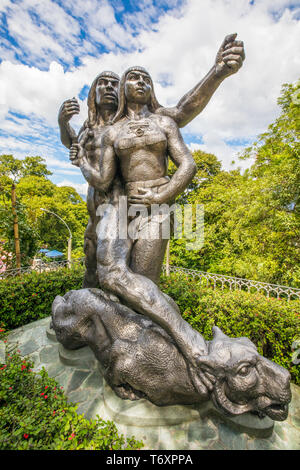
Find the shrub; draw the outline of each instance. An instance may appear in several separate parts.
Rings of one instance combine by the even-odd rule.
[[[10,278],[0,281],[0,323],[8,329],[14,329],[24,325],[51,315],[51,308],[54,298],[58,295],[63,295],[70,290],[76,290],[82,288],[83,272],[83,267],[79,266],[71,269],[63,268],[57,270],[40,273],[34,272],[13,278]]]
[[[48,376],[44,368],[38,375],[32,371],[33,363],[26,359],[22,359],[17,352],[7,355],[6,364],[0,365],[0,450],[116,450],[134,450],[143,447],[143,443],[131,438],[126,441],[123,435],[119,435],[116,427],[112,421],[104,421],[98,417],[94,420],[88,420],[76,413],[77,406],[72,403],[68,403],[62,389],[56,381]]]
[[[257,346],[259,353],[289,370],[295,383],[300,384],[300,372],[299,367],[291,362],[293,353],[292,346],[293,341],[300,337],[300,301],[296,300],[288,302],[284,300],[269,298],[262,294],[252,294],[245,291],[224,291],[201,286],[200,282],[179,274],[172,274],[168,277],[162,275],[161,282],[161,289],[173,298],[180,308],[184,319],[188,322],[208,340],[212,340],[212,326],[216,325],[226,334],[231,337],[247,336]]]

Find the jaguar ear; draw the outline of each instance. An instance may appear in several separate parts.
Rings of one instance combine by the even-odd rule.
[[[225,343],[229,344],[228,343],[231,339],[222,332],[217,326],[213,326],[212,330],[213,332],[213,337],[212,341],[209,342],[209,350],[210,354],[211,354],[217,351],[221,348],[223,351]]]
[[[228,336],[223,333],[219,327],[215,326],[212,327],[213,335],[213,342],[227,339],[225,340],[231,339]]]

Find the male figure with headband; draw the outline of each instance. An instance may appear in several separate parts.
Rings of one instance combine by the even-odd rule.
[[[68,148],[70,148],[70,158],[73,164],[77,165],[78,142],[81,142],[83,137],[88,141],[85,146],[88,158],[91,165],[97,170],[98,168],[98,161],[95,154],[95,150],[100,144],[101,138],[106,129],[108,124],[112,121],[118,107],[118,94],[119,76],[113,72],[109,71],[104,71],[96,77],[91,86],[88,97],[88,118],[83,125],[77,136],[74,130],[68,123],[72,116],[79,113],[79,104],[75,98],[65,101],[60,108],[58,119],[59,123],[62,143]],[[97,267],[96,256],[97,245],[96,228],[99,218],[96,214],[99,206],[107,201],[108,197],[94,188],[93,186],[89,185],[87,195],[87,207],[90,218],[84,236],[84,243],[85,263],[86,269],[83,284],[84,288],[98,287]]]

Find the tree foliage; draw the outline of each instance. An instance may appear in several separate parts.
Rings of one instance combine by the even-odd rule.
[[[47,209],[55,213],[64,220],[71,229],[72,235],[73,248],[78,252],[83,252],[83,237],[88,218],[86,204],[74,189],[70,187],[58,187],[47,178],[52,173],[48,170],[43,157],[27,157],[23,160],[16,159],[11,155],[0,155],[0,189],[1,193],[0,202],[0,239],[4,242],[1,249],[6,253],[14,253],[14,247],[13,224],[11,208],[11,185],[16,184],[17,205],[22,261],[22,265],[28,264],[37,252],[39,247],[44,246],[64,252],[67,252],[67,241],[69,237],[69,232],[63,223],[54,215],[41,211],[41,208]],[[14,266],[14,255],[10,260]]]
[[[300,287],[299,200],[300,176],[299,141],[300,121],[299,100],[300,84],[284,85],[278,103],[281,108],[281,114],[258,139],[250,148],[246,149],[241,158],[254,158],[254,164],[242,175],[240,170],[230,171],[222,171],[215,165],[212,175],[206,165],[207,157],[203,152],[195,156],[204,160],[203,169],[207,174],[207,178],[200,179],[197,173],[192,192],[187,190],[185,200],[193,204],[203,204],[205,211],[205,242],[200,251],[186,251],[186,240],[174,240],[171,245],[171,263],[213,272],[243,277],[268,282]]]

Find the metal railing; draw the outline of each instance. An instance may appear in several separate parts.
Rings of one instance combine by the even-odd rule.
[[[21,275],[29,274],[33,272],[40,273],[50,271],[54,271],[61,268],[79,266],[84,264],[84,257],[79,259],[73,260],[70,262],[67,260],[59,261],[41,262],[37,263],[33,266],[22,267],[19,269],[11,269],[0,272],[0,280],[11,278]]]
[[[169,266],[169,272],[179,273],[197,279],[202,283],[215,289],[217,288],[233,290],[245,290],[251,293],[256,292],[262,293],[268,297],[272,296],[278,298],[286,299],[289,301],[293,299],[297,299],[300,300],[300,289],[292,287],[266,283],[264,282],[224,275],[205,272],[197,270],[174,266]],[[166,275],[166,266],[163,266],[163,271]]]
[[[208,287],[235,290],[245,290],[251,293],[256,292],[262,293],[268,297],[270,296],[289,300],[296,299],[300,300],[300,289],[292,287],[273,284],[236,277],[206,272],[197,270],[174,266],[169,266],[169,272],[179,273],[197,279]],[[53,271],[61,268],[79,266],[84,266],[84,257],[76,260],[72,260],[71,265],[67,260],[61,261],[54,261],[47,263],[40,262],[34,266],[22,267],[20,270],[16,269],[7,270],[0,273],[0,280],[14,277],[35,272],[39,273],[47,271]],[[164,264],[163,269],[164,274],[166,274],[166,267]]]

